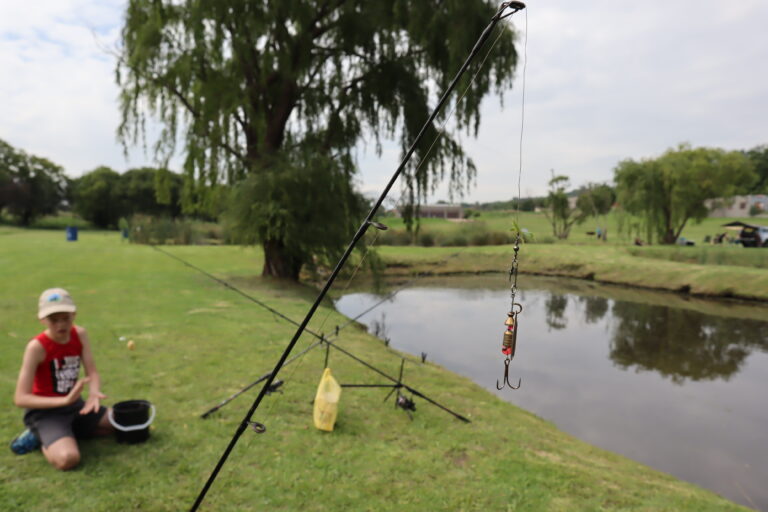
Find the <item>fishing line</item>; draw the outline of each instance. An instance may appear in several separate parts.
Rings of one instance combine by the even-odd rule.
[[[337,328],[335,336],[325,339],[323,333],[319,334],[305,329],[318,340],[284,363],[283,368],[299,359],[311,350],[338,337],[338,333],[387,301],[391,299],[398,293],[426,275],[419,275],[388,295],[378,302]],[[212,279],[269,311],[274,315],[298,327],[299,323],[263,302],[181,258],[152,244],[151,247]],[[427,158],[442,135],[445,127],[455,112],[460,102],[468,92],[503,33],[500,31],[468,85],[457,100],[452,109],[442,124],[439,131],[427,152],[418,165],[417,170],[425,163]],[[232,395],[201,416],[205,418],[273,374],[269,371],[252,383]],[[358,273],[369,252],[375,245],[379,236],[379,231],[368,246],[342,291],[348,288]],[[384,374],[350,353],[342,350],[343,353],[394,382],[396,380]],[[407,387],[413,393],[442,408],[441,406],[413,388]],[[465,251],[466,247],[444,259],[443,263]],[[320,326],[320,332],[325,325],[333,311],[329,311]],[[296,365],[288,378],[292,378],[300,365]],[[268,417],[271,413],[272,403],[266,412]],[[333,348],[341,349],[337,346],[332,344]]]
[[[225,405],[239,396],[251,389],[256,385],[270,376],[272,372],[268,372],[260,377],[256,380],[235,393],[201,415],[201,418],[205,419],[213,413],[217,411]],[[302,351],[292,357],[283,364],[283,368],[287,366],[304,355],[311,350],[323,344],[323,341],[316,341]]]
[[[391,292],[375,304],[357,315],[341,325],[336,327],[335,332],[323,340],[320,336],[317,341],[308,347],[299,354],[286,361],[283,365],[284,368],[311,350],[329,341],[334,341],[340,337],[340,332],[351,325],[364,316],[394,297],[398,293],[409,287],[419,280],[430,275],[430,274],[423,273],[408,281],[399,288]],[[267,372],[251,383],[220,402],[215,406],[204,413],[200,416],[204,419],[221,408],[271,375],[271,372]],[[465,247],[460,250],[450,255],[437,264],[443,264],[452,258],[459,256],[463,252],[470,248]]]
[[[454,103],[450,111],[442,123],[437,133],[424,156],[420,160],[414,171],[414,175],[419,171],[428,158],[438,141],[442,138],[447,124],[452,118],[461,101],[469,91],[479,75],[489,57],[506,29],[506,24],[504,24],[489,48],[469,82]],[[378,228],[375,236],[372,242],[368,245],[364,254],[344,288],[341,290],[341,294],[348,288],[355,277],[369,251],[375,244],[378,239],[380,228],[374,226]],[[322,334],[322,329],[332,312],[330,309],[318,329]],[[295,373],[296,369],[292,371]]]
[[[427,151],[420,160],[414,171],[414,175],[420,170],[422,166],[427,160],[433,149],[444,133],[445,127],[453,116],[461,101],[469,91],[479,75],[489,57],[506,29],[506,24],[504,24],[494,40],[468,84],[454,103],[450,111],[442,123]],[[374,226],[378,228],[375,238],[368,246],[363,256],[363,260],[367,256],[368,252],[375,244],[379,236],[379,226]],[[342,292],[348,288],[358,271],[362,263],[362,259],[354,271],[352,276],[348,281]],[[322,328],[331,312],[329,311],[319,330],[322,332]]]
[[[515,301],[517,292],[518,280],[518,255],[522,234],[519,222],[521,206],[521,184],[523,161],[524,110],[525,104],[525,88],[527,61],[527,43],[528,33],[527,10],[525,16],[526,20],[525,25],[523,79],[519,152],[518,187],[518,194],[516,207],[515,222],[516,235],[513,250],[514,254],[509,273],[511,303],[507,318],[504,323],[505,327],[502,342],[502,353],[505,357],[503,379],[500,383],[497,378],[496,387],[498,391],[506,387],[515,390],[521,387],[521,378],[516,386],[509,379],[509,372],[510,364],[515,355],[517,335],[519,331],[519,315],[523,310],[523,306]]]
[[[298,326],[299,324],[275,309],[252,296],[235,287],[229,283],[219,278],[175,255],[161,249],[155,245],[151,244],[150,245],[153,249],[164,254],[197,271],[251,301],[266,309],[274,315]]]
[[[521,110],[521,120],[519,146],[519,159],[518,182],[518,198],[516,212],[516,220],[519,229],[519,215],[521,207],[521,183],[523,164],[523,140],[525,120],[525,101],[526,83],[527,61],[528,23],[527,9],[524,14],[525,18],[524,54],[523,76]],[[507,24],[505,24],[503,28],[507,29]]]
[[[486,61],[492,52],[505,30],[500,30],[485,56],[478,67],[467,86],[454,103],[450,111],[441,125],[436,136],[425,154],[420,160],[414,171],[414,176],[416,175],[422,166],[427,160],[436,144],[443,136],[445,127],[450,119],[451,119],[462,99],[464,98],[471,88],[480,72],[483,68]]]
[[[379,236],[380,231],[377,230],[371,242],[367,245],[363,254],[344,287],[339,293],[344,293],[354,279]],[[305,354],[315,346],[324,343],[324,335],[323,328],[331,314],[335,312],[335,308],[329,308],[327,313],[321,323],[319,328],[314,329],[320,333],[321,339],[302,352],[301,356]],[[285,380],[292,381],[296,373],[302,366],[305,359],[302,356],[298,363],[292,367],[289,374]],[[264,414],[264,420],[270,418],[273,410],[277,401],[272,399],[269,403]],[[287,365],[284,363],[281,369]]]
[[[253,427],[259,432],[263,432],[265,427],[257,422],[253,422],[252,418],[280,369],[288,357],[317,310],[359,241],[365,234],[378,210],[396,181],[404,170],[429,127],[434,121],[456,87],[459,81],[487,41],[491,33],[499,21],[525,8],[521,1],[503,2],[500,7],[480,36],[466,59],[424,124],[396,170],[347,247],[330,276],[313,303],[283,353],[278,360],[272,373],[266,380],[259,393],[235,432],[191,508],[193,512],[197,510],[241,436],[249,426]],[[510,8],[510,13],[504,14]]]
[[[358,315],[339,328],[335,334],[328,337],[308,329],[303,330],[318,340],[303,351],[284,363],[281,368],[299,359],[311,350],[323,344],[338,350],[371,369],[391,380],[397,382],[395,378],[389,376],[348,351],[342,349],[332,342],[338,338],[338,332],[350,325],[362,315]],[[218,278],[181,258],[157,247],[151,246],[156,250],[174,259],[212,279],[271,312],[275,315],[294,325],[301,325],[284,314],[249,295],[231,284]],[[205,412],[201,417],[205,418],[225,405],[248,389],[274,375],[274,370],[261,376],[256,382],[252,383],[242,390],[237,392],[214,407]],[[463,417],[439,404],[433,400],[419,392],[414,390],[420,396],[464,421],[469,421]]]
[[[347,290],[359,271],[366,258],[378,239],[380,232],[381,231],[377,229],[372,241],[368,245],[364,253],[344,287],[338,292],[342,294]],[[334,310],[329,309],[320,326],[317,330],[322,334],[323,332],[323,327]],[[337,335],[338,337],[338,330]]]

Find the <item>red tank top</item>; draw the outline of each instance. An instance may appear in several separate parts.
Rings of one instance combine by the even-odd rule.
[[[54,341],[44,332],[35,337],[45,349],[46,357],[38,366],[34,377],[32,393],[36,395],[53,397],[67,395],[78,379],[82,349],[82,344],[76,329],[72,326],[69,342],[61,344]]]

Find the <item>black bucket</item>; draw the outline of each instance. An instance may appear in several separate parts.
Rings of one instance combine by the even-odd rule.
[[[144,442],[149,438],[149,427],[154,419],[155,415],[155,407],[149,402],[145,400],[130,400],[115,404],[108,419],[116,430],[117,441],[121,443],[127,443],[132,444]]]

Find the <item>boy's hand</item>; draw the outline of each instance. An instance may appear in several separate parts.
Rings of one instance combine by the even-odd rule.
[[[70,391],[66,397],[66,404],[70,405],[74,403],[79,399],[85,384],[90,381],[90,377],[86,377],[78,380]]]
[[[80,410],[80,414],[83,415],[87,414],[90,412],[97,412],[100,407],[100,400],[108,397],[100,392],[95,392],[91,391],[87,400],[84,407]]]

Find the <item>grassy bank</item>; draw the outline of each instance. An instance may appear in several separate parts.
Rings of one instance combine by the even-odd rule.
[[[660,258],[656,248],[648,247],[633,248],[615,245],[535,244],[525,244],[520,251],[520,272],[527,273],[573,277],[608,283],[671,291],[678,291],[693,295],[768,301],[768,269],[750,266],[748,261],[736,265],[691,263]],[[512,259],[512,247],[508,246],[451,248],[383,247],[380,252],[388,266],[387,273],[392,276],[407,276],[419,274],[447,275],[461,273],[507,272]],[[768,257],[768,251],[762,249],[740,250],[743,255]],[[702,249],[691,247],[692,254]]]
[[[36,453],[19,457],[5,449],[0,456],[0,510],[174,510],[188,509],[241,420],[256,392],[240,397],[206,421],[198,415],[271,368],[295,329],[220,285],[148,247],[121,243],[117,233],[84,232],[77,243],[67,243],[62,233],[1,228],[0,233],[0,318],[4,342],[0,346],[0,394],[5,397],[6,413],[0,416],[0,433],[8,442],[21,429],[21,412],[12,408],[11,400],[24,343],[41,329],[35,318],[37,295],[48,286],[68,287],[79,304],[78,322],[88,327],[109,403],[136,398],[150,399],[159,411],[148,443],[126,447],[107,439],[84,442],[82,467],[69,473],[57,473]],[[417,411],[413,420],[382,401],[384,391],[345,389],[336,431],[328,435],[312,428],[310,407],[326,354],[314,350],[282,372],[285,392],[267,397],[254,418],[268,427],[263,436],[247,430],[209,493],[204,510],[571,510],[745,510],[704,490],[572,438],[550,424],[491,395],[474,384],[436,366],[409,359],[406,371],[407,383],[473,420],[466,425],[416,397]],[[314,290],[256,278],[261,262],[260,251],[224,246],[167,248],[175,254],[231,282],[291,317],[299,320],[307,310]],[[392,374],[397,374],[400,359],[377,340],[356,327],[343,330],[339,344]],[[330,365],[341,383],[379,383],[382,379],[362,366],[331,351]],[[486,249],[465,260],[486,268],[495,260],[503,270],[509,259],[509,247]],[[326,332],[346,320],[326,305],[318,313],[310,328]],[[417,266],[450,252],[421,252],[399,255]],[[527,266],[544,255],[525,248]],[[136,349],[129,352],[121,336],[135,341]],[[312,342],[305,336],[296,350]],[[388,258],[398,254],[385,249]]]
[[[512,212],[492,211],[483,213],[469,221],[449,221],[444,219],[432,218],[421,219],[419,234],[415,237],[405,234],[405,226],[401,218],[387,217],[381,220],[391,229],[382,236],[382,244],[393,245],[492,245],[495,241],[510,235],[515,220],[519,218],[519,225],[534,235],[535,242],[541,244],[562,243],[553,236],[551,224],[543,213],[527,212],[520,212],[519,216]],[[620,214],[612,213],[601,217],[597,220],[592,218],[572,227],[567,243],[575,244],[624,245],[631,244],[638,235],[644,239],[646,235],[628,231],[625,226],[622,230]],[[701,223],[688,222],[681,233],[681,237],[694,242],[697,246],[708,245],[707,238],[728,231],[721,225],[734,221],[742,221],[747,223],[768,224],[768,218],[763,217],[729,218],[719,218],[713,217],[704,219]],[[595,233],[598,226],[607,234],[607,242],[596,240]],[[729,231],[729,236],[738,237],[738,231]],[[480,243],[473,243],[473,238],[477,238]],[[433,242],[425,244],[425,240]]]

